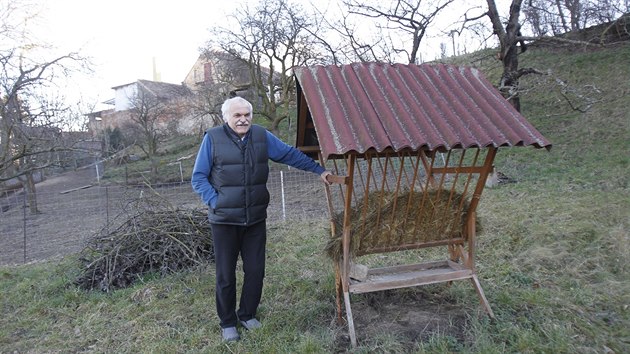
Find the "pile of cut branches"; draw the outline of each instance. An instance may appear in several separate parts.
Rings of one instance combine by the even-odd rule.
[[[195,209],[186,210],[174,208],[157,194],[149,192],[140,194],[139,198],[131,201],[116,218],[118,226],[114,228],[109,224],[91,238],[79,258],[83,270],[75,282],[79,287],[90,290],[98,289],[105,292],[129,286],[147,274],[165,275],[214,261],[214,254],[210,227],[205,210]]]

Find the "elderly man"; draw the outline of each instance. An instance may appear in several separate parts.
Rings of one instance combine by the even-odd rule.
[[[266,212],[269,201],[269,193],[266,187],[269,169],[268,159],[319,174],[324,182],[328,184],[326,176],[331,174],[310,158],[295,148],[287,145],[261,126],[252,124],[252,104],[239,96],[226,100],[222,106],[222,114],[225,124],[207,130],[202,141],[192,174],[192,187],[209,208],[208,215],[213,236],[216,271],[216,308],[222,330],[222,336],[224,341],[235,341],[241,339],[236,327],[238,322],[248,331],[262,326],[255,316],[261,298],[265,266],[266,222]],[[238,311],[236,311],[236,266],[239,253],[242,259],[244,278]]]

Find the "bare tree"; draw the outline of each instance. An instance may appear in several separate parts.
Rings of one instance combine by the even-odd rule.
[[[554,14],[549,10],[546,3],[549,0],[528,0],[528,4],[523,11],[525,17],[525,21],[530,25],[533,35],[539,37],[551,34],[556,34],[556,27],[553,23]]]
[[[158,149],[169,135],[169,131],[167,122],[176,121],[179,111],[177,101],[180,93],[174,89],[170,91],[167,97],[161,97],[145,86],[141,80],[139,80],[136,92],[129,100],[131,104],[131,108],[124,113],[128,115],[128,123],[124,125],[126,138],[133,140],[133,143],[141,149],[150,163],[150,183],[157,183],[159,168]]]
[[[624,15],[628,15],[630,12],[630,1],[626,0],[590,0],[591,5],[586,9],[587,25],[592,24],[599,24],[611,22]]]
[[[508,18],[505,25],[503,23],[494,0],[487,0],[488,10],[486,14],[489,18],[493,29],[493,33],[497,36],[500,46],[498,58],[503,64],[503,73],[500,82],[499,88],[514,107],[520,112],[520,98],[518,88],[519,80],[522,76],[535,72],[535,70],[530,68],[526,69],[519,68],[518,56],[520,52],[524,52],[527,48],[521,34],[521,25],[519,18],[521,10],[522,0],[512,0],[509,11]]]
[[[319,24],[318,28],[323,28],[324,35],[313,35],[323,47],[326,53],[326,58],[322,58],[332,64],[339,65],[351,62],[367,62],[371,61],[386,62],[395,62],[397,55],[393,52],[392,47],[387,41],[385,34],[380,31],[372,31],[373,26],[370,31],[366,31],[360,20],[355,19],[356,15],[349,14],[347,8],[340,7],[333,10],[335,14],[329,15],[328,11],[318,11],[317,16]],[[369,37],[366,33],[370,33]]]
[[[558,35],[587,28],[587,27],[609,22],[613,21],[621,15],[630,11],[628,4],[625,0],[528,0],[523,11],[525,15],[525,22],[532,26],[532,31],[535,36],[548,35]]]
[[[359,62],[374,61],[379,57],[391,57],[388,55],[383,56],[377,53],[382,47],[380,44],[381,40],[377,38],[365,38],[356,21],[352,21],[351,17],[342,7],[331,9],[315,9],[315,16],[313,17],[316,22],[317,33],[310,33],[313,38],[322,46],[322,52],[321,59],[322,63],[338,65],[351,62]],[[329,13],[334,11],[334,15]],[[383,52],[388,51],[384,49]]]
[[[544,0],[530,0],[528,11],[532,10],[534,15],[530,12],[527,18],[532,19],[534,24],[532,32],[539,35],[524,35],[523,23],[519,18],[523,8],[523,0],[512,0],[506,16],[501,15],[494,0],[487,0],[487,11],[477,16],[471,16],[465,15],[464,24],[476,21],[488,17],[492,26],[492,33],[499,42],[499,51],[496,58],[502,62],[503,72],[499,84],[499,89],[515,108],[520,111],[519,81],[523,76],[531,74],[542,74],[543,71],[533,68],[520,68],[518,56],[527,50],[527,43],[534,41],[545,41],[557,45],[562,44],[586,46],[602,45],[602,43],[593,43],[588,41],[558,36],[548,37],[543,35],[549,31],[547,19],[554,13],[550,7],[551,3]],[[576,8],[582,9],[580,1],[563,1],[564,6],[573,5],[572,11]],[[581,15],[572,15],[576,24]],[[539,7],[546,7],[545,11],[534,11]],[[555,5],[560,4],[560,0],[553,0]],[[551,30],[555,34],[556,30],[552,25]]]
[[[235,26],[214,29],[214,39],[209,42],[209,48],[219,48],[247,64],[250,78],[248,87],[253,93],[253,104],[257,114],[268,120],[271,124],[269,129],[277,135],[280,122],[288,117],[294,96],[295,85],[292,71],[294,67],[317,62],[321,56],[317,49],[312,36],[317,30],[300,5],[284,0],[261,0],[253,9],[245,5],[234,14]]]
[[[63,143],[59,128],[72,109],[64,103],[64,97],[54,95],[57,82],[62,80],[85,61],[75,53],[51,56],[52,48],[33,42],[25,20],[37,16],[30,12],[31,4],[19,2],[2,2],[0,4],[0,165],[0,183],[16,178],[21,182],[27,193],[30,211],[34,213],[38,212],[37,206],[34,174],[46,168],[60,164],[57,152],[73,149]]]
[[[487,8],[483,13],[470,16],[468,10],[464,15],[462,31],[466,28],[471,29],[481,36],[485,36],[485,26],[480,26],[479,20],[485,19],[487,17],[490,21],[492,31],[490,36],[484,38],[483,41],[488,41],[493,35],[499,43],[499,50],[495,58],[502,62],[503,72],[498,87],[504,96],[511,103],[513,107],[520,111],[520,100],[519,81],[523,76],[534,73],[542,74],[542,72],[533,68],[519,68],[519,55],[527,50],[527,41],[535,38],[523,36],[519,17],[521,13],[522,0],[512,0],[506,18],[501,15],[494,0],[486,0]]]
[[[445,59],[447,56],[447,47],[446,43],[442,42],[440,44],[440,59]]]
[[[389,2],[373,1],[343,0],[344,4],[348,7],[349,14],[355,15],[376,20],[374,25],[384,36],[383,42],[389,50],[381,51],[384,55],[396,55],[404,54],[409,63],[419,63],[419,51],[421,42],[425,35],[427,30],[438,14],[455,0],[398,0]],[[389,62],[396,59],[388,58]],[[382,61],[380,57],[374,60]],[[378,21],[384,19],[384,23]]]
[[[218,125],[223,123],[220,108],[222,103],[229,94],[230,93],[224,94],[225,87],[223,84],[209,83],[204,85],[196,91],[196,99],[191,101],[191,107],[194,113],[199,130],[198,132],[200,135],[204,133],[205,129],[210,127],[203,123],[209,118],[211,122],[212,126]]]

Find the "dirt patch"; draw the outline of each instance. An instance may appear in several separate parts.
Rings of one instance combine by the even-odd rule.
[[[39,212],[35,214],[31,213],[26,204],[24,191],[18,190],[0,196],[2,207],[0,222],[0,264],[17,264],[55,258],[79,250],[82,246],[82,240],[101,226],[106,214],[98,201],[99,195],[102,191],[95,187],[96,179],[96,172],[91,169],[83,169],[48,177],[36,185],[37,200]]]
[[[469,309],[460,304],[448,294],[447,285],[434,285],[429,286],[381,291],[363,294],[356,294],[351,296],[352,308],[357,340],[360,345],[371,346],[377,346],[387,338],[393,338],[400,343],[406,343],[405,351],[411,352],[417,349],[418,343],[428,341],[434,336],[438,335],[451,337],[455,343],[463,343],[467,340],[465,331]],[[339,348],[350,348],[350,338],[344,325],[337,340]]]
[[[97,183],[95,168],[84,168],[50,177],[41,182],[36,185],[37,191],[44,193],[55,193],[66,192],[81,187]]]

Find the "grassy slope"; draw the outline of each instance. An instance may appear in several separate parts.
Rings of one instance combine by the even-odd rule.
[[[414,344],[402,343],[391,337],[362,341],[358,352],[386,351],[449,352],[550,352],[581,353],[630,352],[630,272],[629,220],[630,188],[628,184],[630,152],[630,45],[599,51],[552,52],[533,48],[521,57],[522,65],[551,69],[552,75],[528,77],[522,84],[531,90],[522,98],[523,112],[554,145],[550,152],[528,148],[500,149],[496,163],[498,169],[520,182],[485,190],[479,209],[484,229],[479,241],[478,270],[487,296],[497,316],[495,323],[471,314],[463,340],[437,334],[429,341]],[[61,262],[0,268],[0,290],[3,311],[0,315],[0,352],[54,352],[58,351],[135,352],[326,352],[347,350],[347,344],[336,341],[343,329],[334,324],[334,290],[331,266],[321,253],[326,235],[326,222],[315,222],[276,226],[269,229],[269,259],[264,298],[260,313],[266,325],[261,332],[244,334],[244,340],[229,347],[219,342],[214,306],[212,269],[200,269],[163,279],[152,279],[113,294],[85,293],[70,285],[76,270],[71,258]],[[572,90],[565,95],[584,103],[591,98],[597,102],[585,113],[572,111],[561,94],[556,77],[568,83]],[[477,298],[467,282],[447,289],[466,308],[477,309]],[[483,63],[482,68],[495,83],[499,70]]]
[[[527,52],[522,58],[523,67],[551,68],[550,75],[526,78],[524,85],[531,90],[523,99],[523,113],[554,145],[550,152],[519,148],[500,150],[496,164],[499,170],[517,179],[520,183],[486,191],[479,212],[485,225],[479,258],[490,271],[484,273],[486,289],[500,319],[493,330],[481,329],[491,343],[496,344],[493,332],[500,333],[510,351],[579,352],[605,352],[607,347],[619,353],[630,351],[630,311],[629,243],[630,199],[629,175],[630,144],[630,46],[626,45],[612,50],[564,52],[541,50]],[[573,111],[561,93],[557,78],[567,83],[571,89],[564,94],[576,103],[597,102],[585,113]]]

